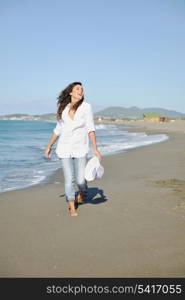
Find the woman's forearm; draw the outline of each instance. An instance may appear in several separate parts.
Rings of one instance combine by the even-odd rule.
[[[96,137],[95,131],[91,131],[90,133],[89,131],[89,136],[91,140],[92,146],[94,151],[97,150],[97,146]]]
[[[59,136],[58,136],[53,133],[51,138],[49,142],[47,147],[50,148],[51,148],[54,143],[55,143]]]
[[[94,153],[99,159],[101,162],[102,158],[101,153],[99,151],[97,146],[96,137],[95,131],[91,131],[90,133],[89,131],[89,136],[91,140]]]

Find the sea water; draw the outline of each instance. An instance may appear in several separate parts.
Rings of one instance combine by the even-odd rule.
[[[61,161],[57,156],[55,152],[56,143],[53,149],[52,155],[49,159],[44,157],[44,151],[51,137],[55,124],[54,122],[36,121],[12,120],[0,120],[0,193],[11,190],[27,187],[44,181],[57,169],[61,167]],[[103,156],[126,152],[130,149],[155,143],[164,141],[168,139],[168,135],[162,134],[148,135],[143,132],[136,133],[127,131],[129,127],[118,125],[95,124],[96,133],[98,148]],[[91,147],[88,156],[89,158],[93,155]]]

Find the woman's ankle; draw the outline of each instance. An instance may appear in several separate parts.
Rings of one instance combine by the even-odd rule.
[[[69,207],[71,210],[75,210],[75,201],[69,201]]]

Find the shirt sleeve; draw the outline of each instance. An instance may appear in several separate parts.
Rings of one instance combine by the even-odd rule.
[[[92,109],[90,104],[88,103],[87,109],[86,120],[86,126],[88,133],[92,131],[95,131],[94,121]]]
[[[61,133],[62,126],[60,121],[57,121],[57,123],[53,131],[55,135],[59,136]]]

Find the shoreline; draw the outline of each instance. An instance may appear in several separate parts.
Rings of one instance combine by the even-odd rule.
[[[20,187],[13,189],[11,189],[0,192],[0,195],[6,193],[23,190],[37,186],[43,186],[49,183],[54,183],[55,179],[55,176],[58,177],[57,174],[60,169],[62,169],[62,167],[58,167],[57,169],[53,171],[43,179],[42,179],[36,183],[28,185],[24,187]],[[131,127],[129,126],[130,127],[123,129],[129,132],[143,132],[147,134],[148,135],[158,134],[162,134],[157,131],[153,132],[150,130],[145,129],[147,128],[141,127],[137,127],[137,125],[131,125]],[[109,157],[113,156],[126,153],[127,152],[132,151],[136,149],[141,147],[152,146],[153,144],[165,142],[166,140],[163,141],[155,142],[148,145],[143,145],[128,149],[124,150],[120,150],[115,153],[109,153],[103,156],[104,157],[111,156]],[[96,124],[106,124],[120,126],[118,125],[123,126],[123,125],[127,126],[127,124],[117,124],[114,122],[109,121],[107,122],[96,122]],[[163,133],[166,134],[168,136],[168,140],[170,138],[167,133]],[[64,182],[64,179],[63,178],[62,183]]]
[[[170,138],[164,142],[157,143],[132,149],[125,153],[103,157],[102,165],[105,169],[105,173],[101,180],[88,182],[88,198],[85,204],[79,206],[79,217],[69,217],[68,206],[63,196],[64,192],[63,184],[54,184],[55,180],[61,183],[62,173],[59,168],[47,184],[34,186],[24,189],[6,192],[0,195],[0,218],[1,222],[0,231],[2,243],[0,254],[0,277],[147,277],[185,277],[185,243],[184,239],[185,231],[185,187],[184,152],[185,146],[184,131],[166,131]],[[160,132],[149,128],[148,133]],[[143,131],[141,127],[137,129]]]

